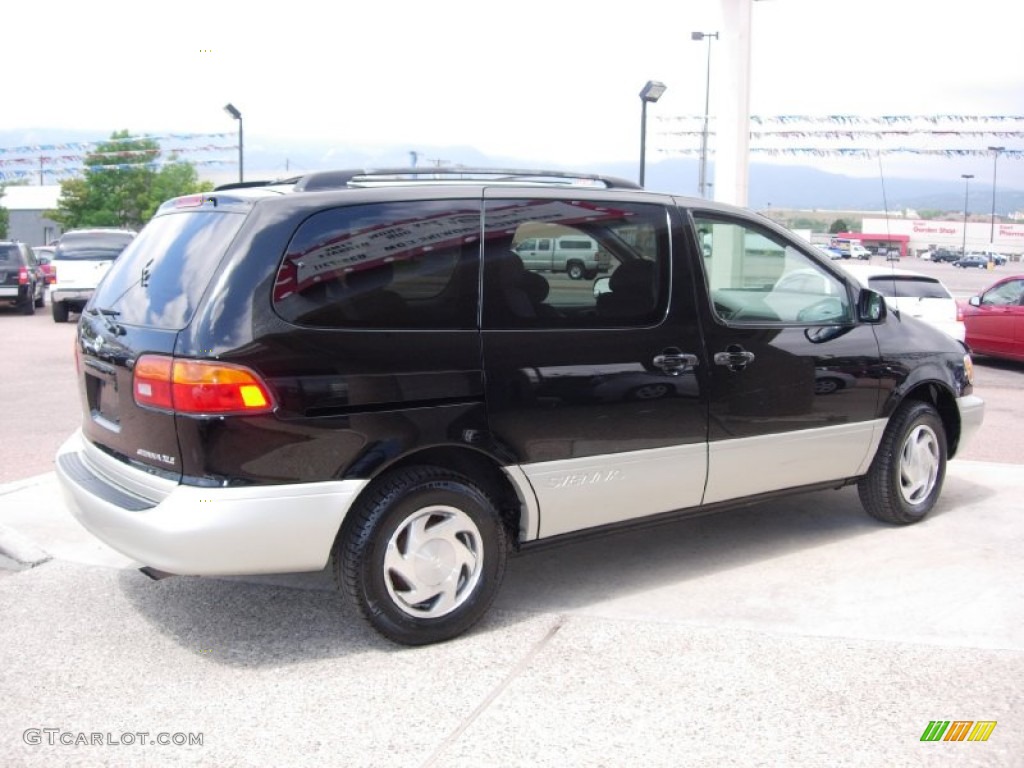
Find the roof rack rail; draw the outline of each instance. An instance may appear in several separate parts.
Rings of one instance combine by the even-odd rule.
[[[310,173],[298,179],[280,183],[295,183],[295,191],[309,191],[388,184],[429,183],[441,182],[450,184],[473,182],[520,183],[537,185],[602,187],[608,189],[643,189],[637,183],[620,178],[601,175],[560,171],[481,168],[455,166],[451,167],[419,168],[392,168],[324,171]]]

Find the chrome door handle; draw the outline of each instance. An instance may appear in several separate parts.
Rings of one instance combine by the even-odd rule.
[[[685,353],[675,347],[670,347],[654,357],[652,361],[653,365],[666,374],[676,376],[681,375],[687,368],[697,366],[700,361],[696,355]]]
[[[747,364],[754,361],[755,356],[752,352],[745,350],[740,345],[730,345],[725,352],[719,352],[714,355],[714,363],[717,365],[727,366],[729,370],[734,372],[743,370]]]

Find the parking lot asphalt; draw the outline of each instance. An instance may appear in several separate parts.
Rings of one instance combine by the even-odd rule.
[[[877,523],[861,512],[855,489],[821,492],[544,550],[513,559],[493,611],[470,634],[441,645],[412,649],[396,647],[370,631],[334,591],[326,573],[226,579],[178,577],[154,583],[79,527],[65,509],[51,472],[0,487],[0,700],[0,763],[7,765],[321,765],[325,760],[347,766],[1018,766],[1024,750],[1024,595],[1020,564],[1024,546],[1024,503],[1020,465],[951,461],[943,495],[934,513],[921,524],[900,529]],[[921,742],[923,731],[934,721],[997,721],[988,742]],[[201,734],[202,745],[151,744],[163,734]]]

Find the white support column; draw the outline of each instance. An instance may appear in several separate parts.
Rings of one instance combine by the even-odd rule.
[[[746,206],[748,202],[751,56],[751,21],[753,0],[720,0],[723,20],[719,51],[725,59],[716,70],[722,74],[713,89],[718,107],[714,124],[715,141],[713,198],[717,201]]]

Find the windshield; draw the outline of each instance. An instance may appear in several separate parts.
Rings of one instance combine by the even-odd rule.
[[[187,325],[211,277],[235,234],[245,219],[244,214],[207,211],[195,211],[157,216],[145,227],[115,263],[96,292],[91,306],[118,312],[118,323],[179,330]]]
[[[56,259],[73,260],[114,260],[132,240],[134,236],[130,233],[110,232],[72,232],[62,236],[54,256]]]

